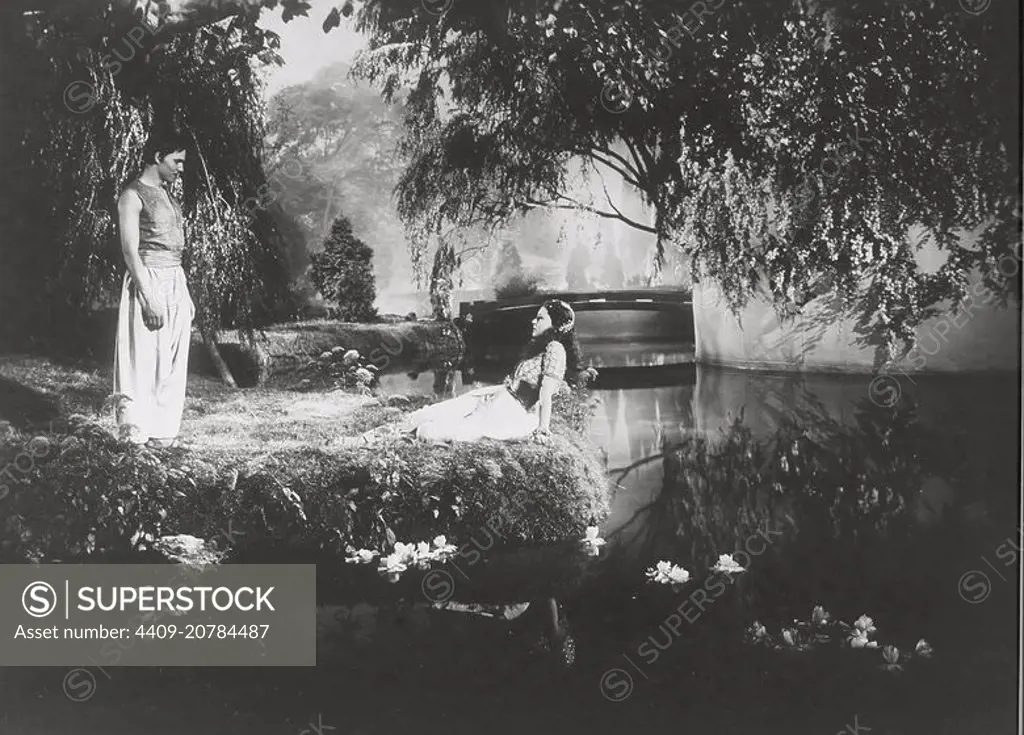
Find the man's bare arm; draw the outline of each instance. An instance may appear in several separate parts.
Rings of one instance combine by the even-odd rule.
[[[155,287],[142,263],[139,253],[139,215],[143,204],[136,194],[126,190],[120,197],[118,203],[119,225],[122,254],[129,272],[138,292],[143,311],[143,317],[147,327],[154,329],[162,326],[163,318],[156,310],[157,303]]]

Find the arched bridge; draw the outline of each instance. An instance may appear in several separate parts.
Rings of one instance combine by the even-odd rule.
[[[567,302],[577,314],[576,327],[581,341],[607,341],[625,343],[661,342],[692,344],[694,332],[691,294],[686,291],[625,290],[621,291],[540,293],[520,297],[487,301],[460,302],[459,317],[471,349],[476,352],[491,353],[496,347],[519,347],[529,338],[531,321],[534,313],[546,300],[556,298]]]

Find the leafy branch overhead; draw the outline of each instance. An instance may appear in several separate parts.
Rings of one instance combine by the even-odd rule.
[[[697,277],[718,280],[734,310],[757,292],[767,293],[781,312],[824,290],[859,295],[838,307],[859,319],[859,339],[878,348],[879,362],[913,344],[914,327],[944,301],[966,298],[966,273],[979,268],[997,292],[1007,291],[993,270],[1019,238],[1016,114],[1015,8],[996,3],[981,15],[966,14],[959,5],[930,2],[708,2],[699,18],[687,5],[667,0],[455,3],[443,14],[430,14],[419,1],[365,2],[358,19],[371,39],[359,71],[391,96],[408,87],[406,152],[412,160],[397,189],[402,214],[433,229],[504,220],[535,207],[582,207],[656,233],[659,259],[670,246],[690,257]],[[573,169],[580,164],[634,186],[650,208],[653,224],[628,220],[609,196],[600,208],[574,201],[570,187]],[[931,274],[915,268],[915,253],[929,241],[947,254],[947,262]],[[960,246],[965,229],[977,234],[970,247]]]
[[[837,307],[857,318],[860,341],[877,346],[879,361],[911,347],[916,326],[944,303],[967,299],[967,275],[976,269],[1002,300],[1017,287],[996,269],[1020,240],[1017,107],[1017,3],[993,3],[982,13],[966,12],[960,3],[929,0],[790,0],[774,3],[716,0],[694,5],[667,0],[449,0],[348,0],[325,8],[321,27],[329,32],[349,16],[370,41],[355,71],[379,85],[385,100],[404,99],[406,134],[402,154],[410,160],[396,190],[400,215],[415,228],[417,243],[475,225],[492,226],[537,207],[581,208],[656,234],[658,260],[671,247],[692,261],[695,278],[719,281],[732,308],[739,309],[754,293],[766,293],[781,313],[824,291],[857,295]],[[310,14],[312,4],[298,0],[69,0],[56,6],[42,0],[24,0],[40,23],[77,20],[109,25],[145,21],[157,40],[229,18],[239,19],[275,64],[275,38],[254,26],[261,10],[279,11],[285,21]],[[609,195],[595,204],[576,200],[572,185],[581,168],[634,186],[650,209],[650,223],[630,219]],[[932,272],[915,267],[919,249],[934,244],[947,258]]]

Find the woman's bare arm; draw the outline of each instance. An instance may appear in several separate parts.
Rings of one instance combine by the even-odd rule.
[[[552,408],[552,401],[559,388],[559,381],[549,376],[544,376],[541,381],[539,393],[539,412],[538,430],[545,432],[550,431],[550,423]]]

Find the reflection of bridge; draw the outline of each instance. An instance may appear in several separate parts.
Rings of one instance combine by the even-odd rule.
[[[599,367],[597,379],[589,386],[595,390],[615,390],[650,389],[693,384],[697,370],[695,364],[691,363],[658,365],[645,367],[621,366]],[[476,365],[468,369],[464,367],[461,372],[462,384],[468,384],[479,381],[494,384],[500,383],[508,371],[508,363],[501,361],[488,361]]]

